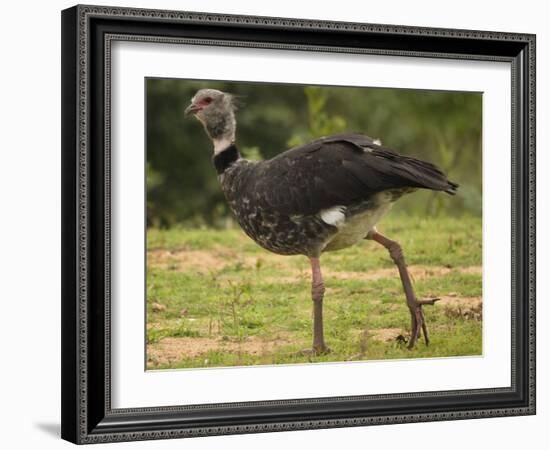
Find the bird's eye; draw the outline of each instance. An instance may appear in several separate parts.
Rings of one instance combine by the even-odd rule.
[[[206,97],[203,101],[208,104],[212,102],[212,98],[210,97]]]

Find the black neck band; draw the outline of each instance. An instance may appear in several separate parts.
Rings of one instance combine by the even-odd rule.
[[[212,159],[216,170],[218,174],[223,174],[225,170],[241,157],[235,144],[232,144],[219,153],[214,155]]]

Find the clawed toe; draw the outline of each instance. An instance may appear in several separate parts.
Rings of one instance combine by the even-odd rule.
[[[411,335],[410,339],[408,343],[408,349],[413,349],[421,334],[425,335],[424,336],[425,344],[429,346],[430,340],[425,317],[424,312],[422,308],[423,305],[434,305],[436,301],[440,300],[440,298],[434,298],[432,299],[416,300],[414,306],[410,308],[411,314],[411,318],[412,326]]]
[[[437,298],[433,298],[427,299],[417,300],[417,304],[420,305],[433,305],[438,301],[442,299],[438,297]]]
[[[322,355],[329,354],[332,352],[332,349],[326,345],[319,349],[314,349],[315,354],[318,356]]]
[[[407,338],[401,334],[395,338],[395,341],[400,344],[406,344],[408,342],[408,338]]]
[[[320,356],[331,353],[332,352],[331,348],[325,345],[319,348],[315,347],[304,349],[299,351],[294,355],[298,356],[313,357]]]

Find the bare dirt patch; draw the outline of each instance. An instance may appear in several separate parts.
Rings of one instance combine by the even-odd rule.
[[[408,267],[409,272],[414,280],[443,276],[453,273],[466,274],[482,274],[482,266],[459,267],[453,268],[425,266],[413,266]],[[351,279],[374,280],[398,276],[397,268],[391,267],[361,272],[356,271],[352,272],[346,271],[334,271],[326,270],[323,272],[326,278],[331,277],[342,280]]]
[[[341,280],[359,280],[372,281],[387,278],[399,277],[397,268],[390,267],[365,271],[335,271],[328,269],[323,269],[323,276],[326,282],[331,278]],[[452,273],[465,274],[482,274],[482,266],[458,267],[454,268],[423,266],[409,266],[408,269],[411,276],[414,280],[445,276]],[[310,281],[310,274],[305,271],[294,276],[268,277],[264,278],[267,282],[292,283],[306,281]]]
[[[161,268],[181,271],[190,270],[201,271],[219,267],[223,262],[219,256],[210,251],[200,251],[190,250],[180,251],[158,250],[154,250],[147,253],[147,261],[148,265],[153,265]]]
[[[370,334],[373,339],[384,342],[396,341],[398,337],[403,334],[403,330],[400,328],[384,328],[380,329],[376,329],[370,330],[369,334]]]
[[[255,268],[259,265],[269,264],[278,267],[283,265],[280,256],[267,254],[259,256],[245,256],[229,249],[225,248],[210,250],[175,250],[173,251],[161,249],[150,250],[147,254],[147,264],[155,267],[181,272],[198,272],[207,273],[211,271],[218,271],[223,269],[228,266],[232,266],[240,264],[248,268]]]
[[[252,336],[241,340],[226,340],[222,338],[196,337],[167,337],[156,343],[148,345],[147,350],[148,361],[154,365],[160,365],[167,364],[181,360],[183,358],[192,358],[199,357],[206,354],[211,351],[221,351],[231,353],[241,353],[249,355],[259,355],[272,353],[279,347],[290,344],[291,341],[283,337],[279,336],[275,339],[269,340],[262,339],[258,337]]]
[[[210,250],[171,250],[157,249],[147,252],[147,264],[161,268],[181,272],[196,272],[207,273],[221,270],[228,266],[239,264],[251,269],[268,264],[272,267],[281,268],[288,268],[288,258],[268,253],[256,256],[243,255],[230,249],[222,248]],[[393,267],[389,267],[374,270],[362,271],[336,271],[326,268],[322,271],[326,280],[332,278],[342,280],[354,279],[367,280],[376,280],[398,276],[397,268]],[[413,265],[408,267],[410,275],[416,280],[447,275],[453,273],[482,275],[482,266],[458,267],[454,268]],[[264,278],[268,282],[291,283],[310,280],[309,271],[296,271],[295,275]]]
[[[442,296],[440,300],[437,302],[437,306],[443,307],[445,314],[449,317],[462,317],[473,320],[482,320],[482,313],[483,305],[482,297],[462,297],[454,295],[450,295],[446,296]]]

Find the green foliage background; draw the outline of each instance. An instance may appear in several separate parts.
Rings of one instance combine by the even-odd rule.
[[[225,227],[232,222],[211,162],[212,146],[201,125],[193,118],[184,118],[183,111],[196,91],[206,87],[218,89],[241,96],[243,105],[237,113],[237,143],[243,155],[256,159],[268,159],[291,147],[321,136],[344,131],[359,132],[382,140],[383,144],[402,153],[428,160],[440,166],[450,178],[461,185],[458,196],[453,198],[437,193],[425,191],[404,197],[394,208],[411,214],[450,215],[481,215],[481,169],[482,97],[480,93],[451,92],[401,89],[310,86],[260,83],[199,81],[151,78],[146,80],[147,112],[147,218],[149,226],[168,228],[176,225]]]

